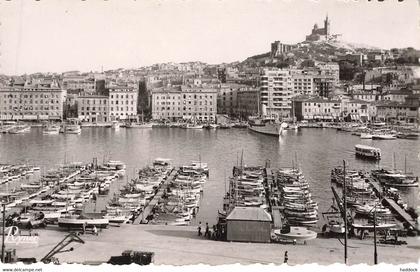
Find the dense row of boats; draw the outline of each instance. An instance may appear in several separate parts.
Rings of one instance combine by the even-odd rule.
[[[275,179],[275,186],[279,189],[278,204],[284,208],[284,215],[289,225],[294,226],[304,226],[313,225],[318,222],[318,205],[312,198],[308,183],[300,170],[296,168],[282,168],[277,171]]]
[[[58,226],[68,228],[78,228],[85,224],[100,227],[106,227],[110,220],[103,218],[89,218],[82,216],[83,207],[85,203],[89,202],[95,195],[107,193],[111,183],[121,178],[125,173],[125,167],[124,163],[117,161],[109,161],[101,165],[92,164],[72,163],[59,166],[57,169],[51,170],[38,178],[33,178],[10,191],[2,194],[1,197],[7,211],[9,224],[13,224],[23,227],[38,227],[47,224],[58,224]],[[20,172],[26,175],[31,174],[31,171],[35,172],[39,172],[38,167],[33,167],[19,166]],[[16,166],[8,168],[18,168]]]
[[[114,197],[106,207],[107,216],[117,216],[121,221],[134,220],[136,216],[147,216],[141,219],[141,223],[175,225],[188,225],[193,217],[197,214],[201,193],[203,190],[203,185],[207,180],[209,172],[207,164],[202,162],[193,162],[189,165],[185,165],[176,169],[171,165],[171,159],[157,158],[152,165],[139,170],[137,176],[126,184],[120,191],[118,196]],[[144,211],[149,207],[152,211],[144,215]],[[158,196],[159,191],[162,193]]]
[[[357,229],[372,229],[374,224],[373,221],[375,217],[375,227],[382,229],[387,229],[397,227],[396,220],[391,210],[387,207],[383,206],[383,201],[378,197],[378,193],[383,194],[398,205],[404,210],[408,211],[408,206],[401,197],[400,191],[399,187],[413,187],[418,186],[418,178],[411,174],[402,173],[402,171],[378,169],[367,172],[359,170],[347,169],[344,173],[344,168],[340,167],[336,167],[331,172],[331,181],[342,188],[346,184],[346,202],[351,211],[357,216],[351,219],[351,226]],[[332,220],[334,227],[330,228],[337,233],[343,233],[343,220]],[[384,188],[375,188],[374,183],[376,182]]]

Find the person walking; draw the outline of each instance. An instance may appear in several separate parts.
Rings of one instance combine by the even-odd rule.
[[[98,236],[98,229],[97,231],[96,225],[94,225],[93,230],[93,234],[97,236]]]
[[[284,263],[286,263],[287,265],[288,261],[288,251],[285,251],[284,258]]]
[[[198,227],[198,236],[201,236],[202,235],[201,228],[201,222],[200,220]]]

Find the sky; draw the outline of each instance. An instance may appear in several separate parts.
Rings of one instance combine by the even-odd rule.
[[[201,61],[212,64],[237,61],[241,61],[250,56],[270,51],[270,43],[278,39],[285,43],[295,43],[303,41],[316,22],[321,27],[327,12],[331,22],[331,32],[342,34],[342,40],[388,49],[395,47],[414,47],[420,50],[420,19],[419,0],[385,0],[381,2],[376,0],[192,0],[31,0],[0,1],[0,73],[11,75],[39,72],[61,72],[73,70],[88,71],[96,71],[120,68],[132,68],[165,62]]]

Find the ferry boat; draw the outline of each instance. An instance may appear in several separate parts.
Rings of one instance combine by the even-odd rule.
[[[381,150],[378,148],[377,148],[370,146],[357,144],[356,146],[355,144],[355,152],[356,156],[357,156],[368,159],[379,160],[381,159]]]
[[[52,124],[50,124],[46,126],[43,130],[43,134],[46,135],[55,135],[59,134],[60,130],[60,126],[58,125]]]

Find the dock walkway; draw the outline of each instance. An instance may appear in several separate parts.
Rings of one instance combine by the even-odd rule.
[[[176,175],[177,171],[173,168],[170,173],[163,182],[161,186],[159,187],[158,191],[135,220],[134,220],[133,224],[140,224],[143,220],[147,218],[155,206],[161,198],[166,190],[170,181],[173,180],[174,176]]]
[[[420,231],[420,226],[418,226],[413,218],[403,209],[397,204],[394,200],[384,196],[382,192],[384,192],[383,191],[379,183],[373,179],[370,179],[370,182],[375,190],[378,197],[382,198],[386,205],[390,207],[392,211],[393,211],[405,222],[415,229],[415,230]]]

